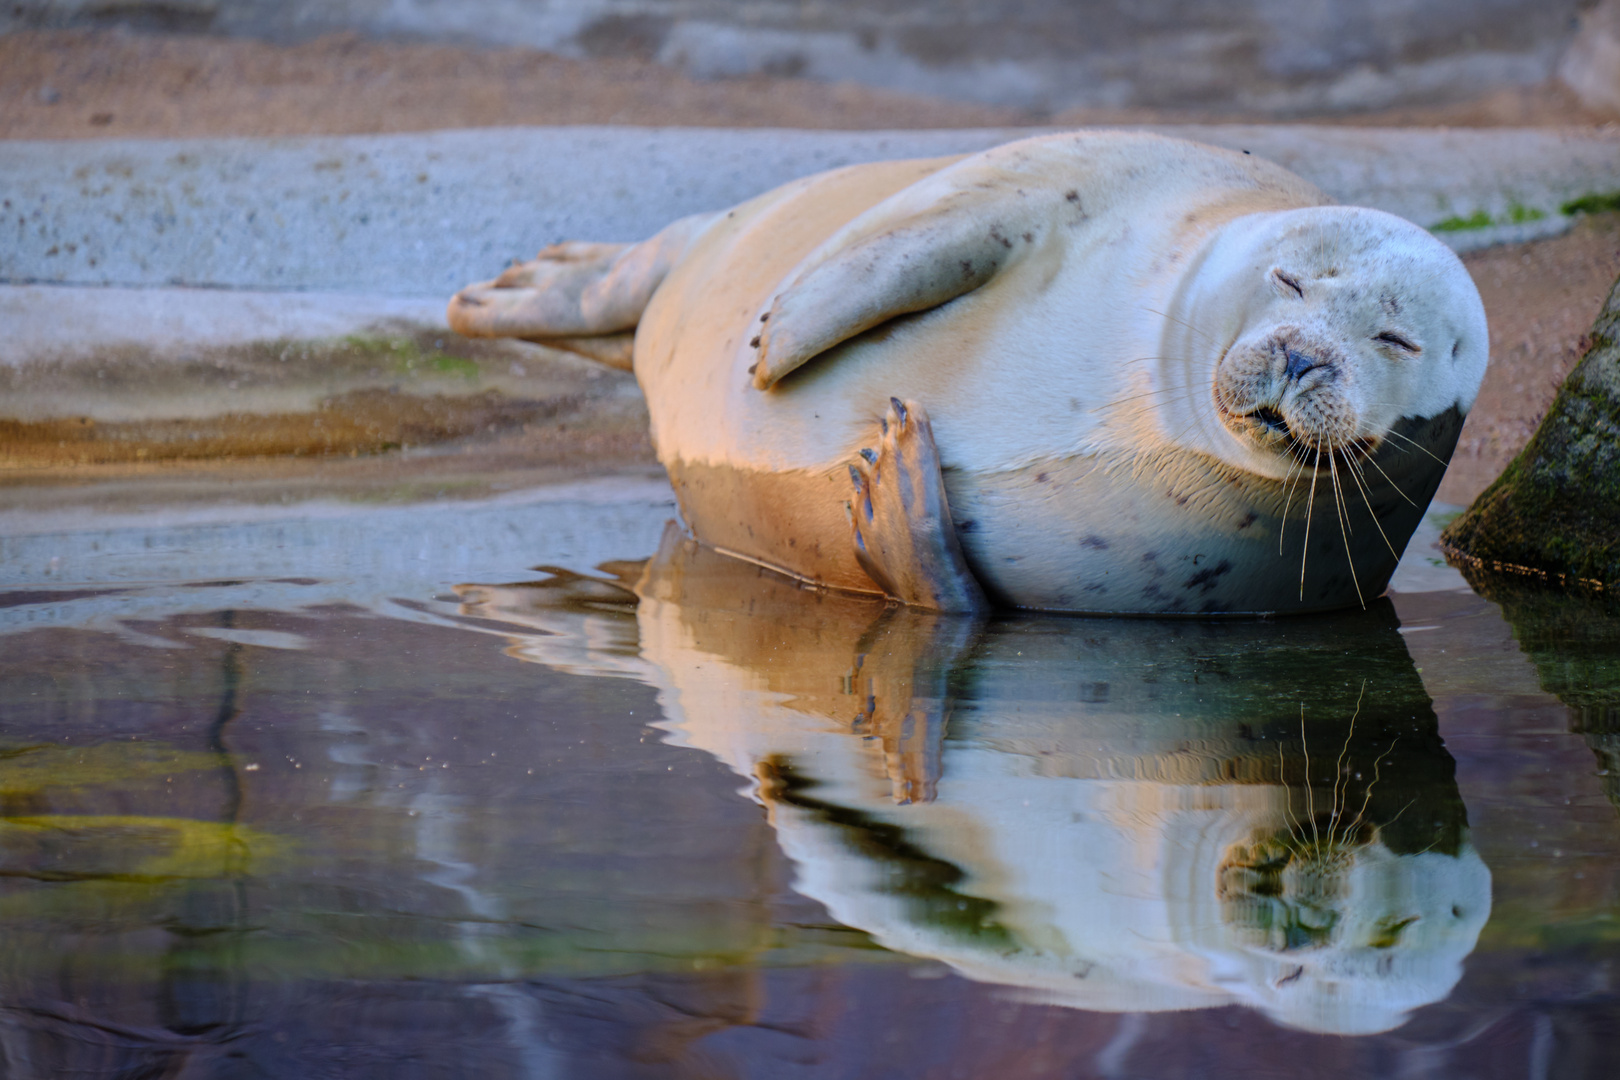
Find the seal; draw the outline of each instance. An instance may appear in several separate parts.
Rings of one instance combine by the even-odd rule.
[[[1438,483],[1484,373],[1489,339],[1479,294],[1456,255],[1416,225],[1376,210],[1338,206],[1297,175],[1252,156],[1147,134],[1083,132],[1029,138],[967,157],[857,165],[798,180],[725,212],[682,219],[640,245],[562,244],[454,297],[447,317],[461,334],[540,339],[632,368],[648,400],[654,442],[694,536],[718,549],[835,589],[875,592],[924,608],[971,611],[992,604],[1101,613],[1200,614],[1306,611],[1364,603],[1383,589]]]

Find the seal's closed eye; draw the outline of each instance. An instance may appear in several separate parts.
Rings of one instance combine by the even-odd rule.
[[[1382,344],[1386,344],[1404,352],[1414,355],[1421,354],[1422,348],[1398,333],[1391,331],[1385,331],[1375,336],[1373,340]]]

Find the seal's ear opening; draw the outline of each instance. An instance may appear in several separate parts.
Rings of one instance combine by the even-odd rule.
[[[947,198],[918,199],[925,185],[916,185],[865,212],[809,255],[790,276],[762,320],[763,331],[751,344],[759,351],[752,385],[763,390],[815,357],[869,329],[898,317],[938,307],[983,285],[1034,244],[1041,226],[1012,223],[1008,196],[996,191],[956,190]]]

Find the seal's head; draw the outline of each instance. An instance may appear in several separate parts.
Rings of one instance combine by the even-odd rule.
[[[1219,866],[1216,888],[1219,918],[1205,910],[1189,924],[1188,934],[1224,985],[1283,1024],[1306,1030],[1344,1034],[1369,1034],[1400,1027],[1413,1009],[1443,999],[1461,978],[1463,959],[1472,952],[1491,908],[1490,872],[1466,840],[1454,854],[1431,851],[1403,855],[1392,852],[1369,826],[1365,836],[1322,844],[1299,832],[1261,833],[1228,849]]]
[[[1203,352],[1215,357],[1208,390],[1227,439],[1221,456],[1266,473],[1337,452],[1361,456],[1372,452],[1404,418],[1436,417],[1454,407],[1465,416],[1477,393],[1489,354],[1486,320],[1478,292],[1458,257],[1423,229],[1390,214],[1362,208],[1329,206],[1251,215],[1232,222],[1213,240],[1200,269],[1189,321],[1210,335]]]

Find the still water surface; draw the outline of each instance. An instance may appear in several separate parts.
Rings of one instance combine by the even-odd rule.
[[[1259,622],[933,617],[810,592],[666,534],[668,488],[621,480],[472,505],[7,521],[0,553],[0,1075],[30,1076],[931,1077],[1600,1077],[1616,1069],[1620,971],[1620,619],[1599,605],[1514,592],[1476,596],[1417,543],[1391,597],[1349,615]]]

